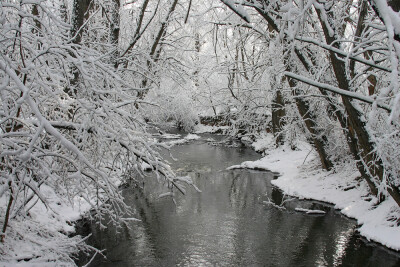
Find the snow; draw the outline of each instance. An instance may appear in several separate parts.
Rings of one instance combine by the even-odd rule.
[[[320,168],[317,156],[310,146],[304,143],[299,148],[299,150],[292,150],[286,146],[268,151],[268,154],[259,160],[255,161],[246,161],[239,165],[232,166],[227,169],[243,168],[269,170],[280,173],[281,176],[277,179],[272,181],[272,184],[283,190],[286,194],[303,199],[312,199],[334,204],[335,209],[339,210],[345,215],[358,221],[360,234],[368,239],[382,244],[392,249],[400,251],[400,228],[397,226],[396,221],[400,214],[400,210],[394,201],[390,198],[377,205],[377,199],[368,194],[368,185],[363,181],[356,181],[360,175],[356,169],[352,167],[348,167],[338,168],[334,171],[327,172]],[[298,210],[299,211],[311,214],[322,214],[323,211],[311,210]],[[259,148],[260,144],[267,145],[266,139],[252,146]]]
[[[201,138],[199,135],[193,134],[189,134],[184,138],[187,140],[197,140]]]
[[[265,134],[265,135],[256,140],[253,144],[252,142],[252,146],[256,152],[263,152],[267,150],[268,149],[273,149],[274,147],[274,139],[273,134]]]
[[[147,163],[146,162],[142,162],[141,165],[141,169],[144,171],[152,171],[153,169],[153,167]]]
[[[166,139],[177,139],[181,138],[181,135],[177,134],[172,134],[164,133],[166,134],[162,134],[161,137],[161,138]]]
[[[243,7],[242,5],[235,5],[234,1],[230,0],[221,0],[221,2],[222,2],[227,6],[239,16],[244,20],[249,23],[250,23],[250,17],[249,15]]]
[[[171,147],[177,145],[181,145],[189,142],[189,140],[185,139],[177,139],[179,140],[168,141],[170,142],[166,142],[162,143],[164,144],[168,147]]]
[[[301,208],[295,208],[295,211],[301,212],[305,212],[307,214],[326,214],[326,212],[321,210],[313,210]]]
[[[19,216],[11,220],[5,236],[5,242],[0,250],[0,266],[73,266],[74,264],[68,258],[61,255],[55,255],[61,252],[67,254],[77,252],[77,248],[82,247],[82,240],[79,236],[69,237],[68,234],[74,233],[75,229],[72,223],[81,218],[82,214],[90,209],[89,204],[80,197],[76,197],[70,200],[72,204],[65,200],[59,197],[53,189],[45,184],[41,185],[41,192],[46,197],[48,208],[40,200],[29,212],[29,216]],[[57,259],[57,262],[48,262],[47,259]],[[4,205],[5,198],[2,198],[0,204]],[[22,259],[31,259],[28,263]],[[3,249],[8,251],[5,255]]]
[[[200,124],[197,124],[195,128],[195,132],[196,134],[207,133],[215,133],[219,131],[221,131],[223,132],[229,129],[229,126],[212,126]]]
[[[188,143],[190,141],[198,140],[202,137],[196,134],[188,134],[182,139],[178,139],[162,143],[164,144],[168,147],[171,147],[177,145],[182,145]]]

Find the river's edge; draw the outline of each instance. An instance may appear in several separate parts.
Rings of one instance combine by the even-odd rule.
[[[254,169],[265,169],[282,174],[279,178],[271,182],[286,194],[300,198],[320,201],[333,204],[335,208],[341,211],[345,216],[356,219],[359,225],[363,225],[359,229],[360,234],[368,240],[376,242],[396,251],[400,251],[400,228],[394,226],[396,222],[384,220],[389,216],[398,216],[400,212],[393,201],[388,200],[374,208],[375,199],[367,194],[367,186],[362,182],[356,182],[355,178],[360,174],[353,169],[345,170],[338,170],[334,173],[320,170],[314,156],[310,151],[310,147],[306,144],[298,150],[294,151],[287,147],[272,149],[273,145],[269,144],[272,140],[270,136],[263,140],[258,140],[252,147],[258,151],[261,142],[269,154],[256,161],[243,163],[235,167]],[[62,199],[57,199],[54,204],[60,216],[51,216],[47,209],[39,204],[32,211],[38,223],[43,223],[42,230],[48,225],[65,246],[65,251],[58,252],[67,253],[71,256],[77,252],[77,247],[82,240],[78,235],[86,235],[82,232],[78,233],[76,223],[86,221],[85,216],[90,209],[81,199],[74,199],[72,204]],[[13,244],[19,248],[18,259],[4,259],[0,261],[3,266],[53,266],[57,265],[74,266],[70,261],[61,262],[41,261],[38,257],[38,261],[25,261],[24,259],[33,257],[46,253],[37,250],[38,248],[30,247],[25,244],[21,245]],[[182,138],[179,140],[196,140],[196,135],[188,135],[186,139]],[[249,146],[249,142],[244,140],[244,145]],[[55,197],[57,196],[49,192],[48,196]],[[53,248],[49,244],[49,250]]]
[[[280,174],[279,178],[271,183],[288,195],[302,199],[306,199],[319,201],[331,204],[344,215],[348,217],[356,220],[359,226],[358,231],[360,235],[370,241],[380,244],[393,251],[400,251],[400,228],[397,224],[397,220],[400,216],[400,210],[392,199],[389,198],[376,206],[377,199],[369,194],[367,184],[359,179],[360,175],[358,171],[350,164],[344,164],[341,169],[338,168],[330,172],[325,171],[320,168],[317,158],[311,147],[307,144],[301,144],[295,151],[288,147],[273,148],[270,143],[272,139],[270,135],[263,140],[259,140],[253,144],[253,149],[260,150],[260,144],[265,150],[265,154],[260,160],[243,162],[242,164],[230,167],[231,169],[238,168],[243,168],[265,170],[269,170]]]

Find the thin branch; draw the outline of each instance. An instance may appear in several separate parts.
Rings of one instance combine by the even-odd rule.
[[[315,40],[311,38],[299,37],[294,38],[299,41],[300,41],[316,45],[326,50],[333,52],[337,54],[348,58],[358,62],[369,66],[375,68],[382,70],[386,72],[390,72],[393,71],[385,67],[380,66],[376,64],[372,61],[363,59],[364,58],[352,56],[341,50],[334,47],[330,45],[324,44]]]

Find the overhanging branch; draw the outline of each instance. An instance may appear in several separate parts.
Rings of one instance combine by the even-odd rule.
[[[303,76],[298,75],[291,72],[284,72],[284,75],[288,77],[307,84],[321,89],[327,90],[333,93],[334,93],[364,102],[370,104],[376,104],[377,106],[378,107],[390,112],[392,111],[389,105],[378,103],[372,98],[370,97],[361,95],[354,92],[347,91],[333,86],[315,81],[314,81]]]
[[[372,61],[364,59],[360,57],[352,56],[345,52],[330,45],[324,44],[313,39],[312,38],[296,37],[295,39],[299,41],[308,43],[316,45],[326,50],[333,52],[337,54],[348,58],[371,67],[382,70],[386,72],[391,72],[391,70],[385,67],[380,66],[376,64]]]
[[[219,0],[223,3],[235,13],[241,18],[247,22],[248,23],[250,23],[250,21],[248,17],[244,14],[240,12],[238,8],[236,7],[232,1],[228,0]]]

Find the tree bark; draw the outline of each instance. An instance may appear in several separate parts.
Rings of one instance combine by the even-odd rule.
[[[285,105],[284,100],[282,94],[280,90],[277,90],[276,93],[275,97],[272,103],[272,129],[274,137],[275,137],[276,147],[282,146],[284,141],[283,128],[284,125],[283,118],[285,115]]]
[[[111,4],[112,4],[110,18],[111,22],[110,23],[110,42],[112,46],[113,46],[115,50],[112,56],[112,62],[115,68],[118,68],[119,48],[119,44],[120,24],[120,0],[113,0]]]
[[[71,31],[72,43],[80,45],[82,40],[82,28],[84,22],[88,17],[88,12],[87,12],[91,2],[91,0],[73,0],[73,8],[71,20],[72,26]],[[76,66],[72,66],[71,70],[73,74],[73,78],[70,81],[70,86],[66,87],[64,91],[71,97],[75,98],[77,93],[77,87],[79,80],[79,76],[80,76],[78,68]]]

